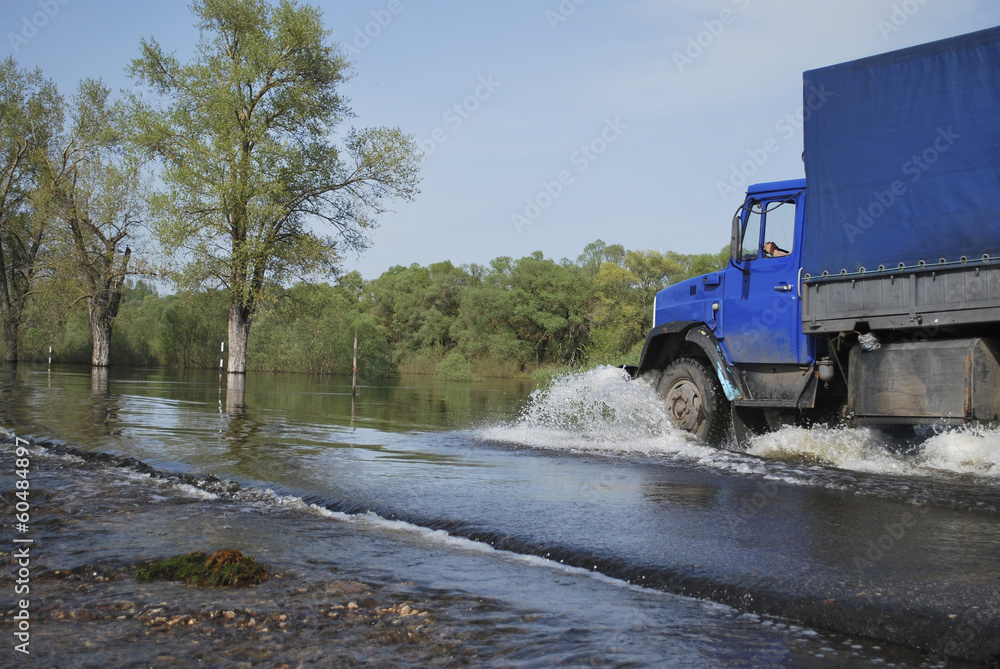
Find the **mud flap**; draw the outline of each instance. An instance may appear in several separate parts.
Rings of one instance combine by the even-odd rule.
[[[769,429],[768,423],[762,409],[740,406],[734,402],[732,406],[732,416],[733,434],[738,450],[745,451],[749,448],[752,437],[766,433]]]

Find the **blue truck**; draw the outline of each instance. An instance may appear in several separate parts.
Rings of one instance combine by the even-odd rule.
[[[1000,419],[1000,27],[803,73],[805,179],[751,185],[732,222],[731,255],[727,268],[673,285],[657,293],[651,328],[638,364],[628,371],[655,384],[674,424],[704,441],[747,444],[750,436],[792,422],[837,420],[853,426],[955,425]]]

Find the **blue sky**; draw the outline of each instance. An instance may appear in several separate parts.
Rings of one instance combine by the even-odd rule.
[[[684,253],[714,252],[728,243],[729,223],[747,183],[803,177],[801,117],[802,71],[999,25],[1000,4],[992,0],[659,0],[524,0],[448,2],[431,0],[359,0],[352,2],[316,1],[333,36],[351,56],[355,77],[344,86],[360,126],[395,125],[414,136],[424,148],[421,193],[413,203],[398,202],[372,235],[372,247],[359,257],[348,256],[344,266],[372,279],[393,265],[450,260],[456,264],[485,263],[499,255],[520,257],[540,249],[548,258],[577,257],[585,245],[598,238],[633,249],[675,250]],[[138,54],[139,39],[149,36],[186,59],[198,37],[186,2],[143,3],[121,0],[6,0],[0,5],[1,51],[15,56],[21,66],[39,66],[69,95],[82,77],[102,77],[114,90],[131,86],[124,67]]]

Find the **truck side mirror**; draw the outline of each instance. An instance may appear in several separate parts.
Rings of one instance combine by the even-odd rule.
[[[743,208],[742,206],[737,211],[732,220],[731,246],[730,261],[732,265],[737,266],[741,256],[741,213]]]
[[[749,273],[749,269],[743,266],[742,255],[742,243],[743,231],[742,227],[743,217],[743,211],[747,208],[745,203],[739,207],[734,215],[732,222],[730,265],[742,271],[745,275]]]

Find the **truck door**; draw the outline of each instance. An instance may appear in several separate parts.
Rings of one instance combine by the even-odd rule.
[[[723,333],[721,339],[733,362],[737,364],[809,364],[811,355],[810,348],[802,331],[800,316],[801,302],[798,293],[801,241],[799,237],[805,194],[801,190],[749,195],[734,225],[734,241],[731,263],[726,275],[722,309]]]

